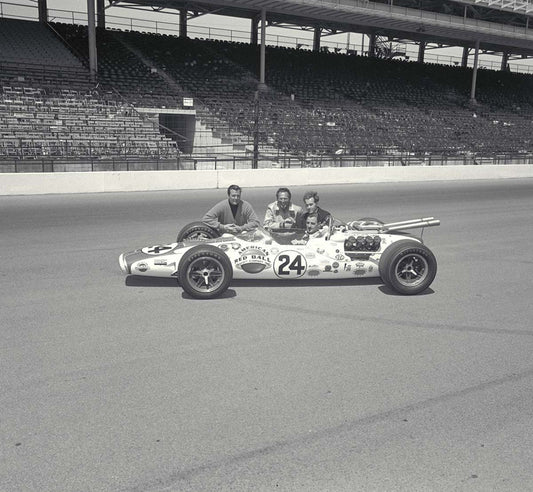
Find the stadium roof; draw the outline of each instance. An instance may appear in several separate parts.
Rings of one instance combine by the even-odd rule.
[[[186,9],[195,15],[212,14],[248,18],[256,17],[262,9],[266,9],[268,21],[272,23],[284,23],[350,32],[356,32],[436,43],[472,47],[478,39],[482,50],[528,55],[533,55],[533,26],[529,29],[529,15],[533,10],[533,5],[525,1],[483,0],[461,1],[410,0],[294,0],[110,0],[110,5],[134,8],[150,8],[154,10],[173,9]]]

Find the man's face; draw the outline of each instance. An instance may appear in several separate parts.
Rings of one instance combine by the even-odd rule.
[[[286,192],[280,192],[277,197],[277,200],[279,208],[283,210],[287,210],[290,204],[290,198],[288,193]]]
[[[240,201],[241,193],[242,192],[238,191],[231,189],[228,198],[230,204],[233,205],[238,205]]]
[[[318,223],[318,220],[316,216],[308,216],[306,220],[306,230],[308,233],[312,233],[316,231]]]
[[[304,201],[304,202],[306,210],[309,213],[315,213],[316,209],[317,209],[317,205],[315,202],[314,198],[309,198]]]

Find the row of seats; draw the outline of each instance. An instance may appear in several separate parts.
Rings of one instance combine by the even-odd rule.
[[[146,120],[130,106],[97,99],[94,92],[85,97],[72,90],[63,89],[63,97],[56,96],[48,98],[43,89],[27,87],[16,87],[4,86],[0,95],[0,157],[15,158],[30,158],[44,156],[67,157],[106,156],[137,156],[141,155],[154,156],[176,156],[178,152],[176,142],[160,134],[157,122]]]
[[[267,48],[266,87],[258,91],[259,47],[244,43],[179,38],[171,36],[131,32],[106,31],[97,29],[99,71],[98,83],[89,81],[86,68],[66,70],[25,67],[23,71],[0,58],[0,83],[3,87],[4,105],[11,104],[8,112],[0,106],[0,121],[4,133],[29,131],[35,136],[41,132],[56,136],[70,133],[74,139],[83,134],[89,139],[132,131],[133,138],[138,138],[144,124],[138,115],[123,113],[134,106],[176,107],[183,97],[193,97],[199,118],[224,143],[250,144],[256,136],[261,146],[297,156],[348,154],[370,154],[407,152],[421,155],[427,152],[462,153],[531,152],[533,79],[530,75],[480,70],[478,74],[477,105],[469,105],[471,69],[328,53],[319,53],[287,48]],[[55,23],[54,28],[87,63],[87,27]],[[151,138],[159,142],[160,135],[154,126]],[[164,71],[166,78],[160,76],[157,71]]]
[[[386,149],[422,153],[429,149],[444,152],[495,152],[528,150],[530,146],[532,76],[486,71],[479,71],[478,106],[473,108],[468,105],[471,76],[471,70],[461,68],[374,59],[347,55],[318,53],[286,48],[267,48],[266,59],[267,89],[259,94],[259,104],[255,100],[257,88],[259,48],[245,43],[183,39],[174,37],[134,33],[117,33],[165,70],[189,93],[209,109],[210,114],[233,129],[250,136],[257,130],[255,114],[259,114],[260,138],[284,151],[306,154],[331,154],[339,150],[354,154]]]

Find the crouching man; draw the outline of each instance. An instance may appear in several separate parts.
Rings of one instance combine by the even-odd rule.
[[[243,231],[253,230],[259,226],[260,222],[251,204],[241,199],[241,189],[238,185],[232,184],[227,188],[228,199],[220,202],[213,206],[203,217],[202,221],[209,226],[217,230],[220,234],[227,233],[236,234]]]

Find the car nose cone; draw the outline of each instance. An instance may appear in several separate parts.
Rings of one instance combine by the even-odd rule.
[[[119,257],[119,264],[122,271],[127,274],[131,273],[129,270],[127,262],[124,254],[121,254]]]

